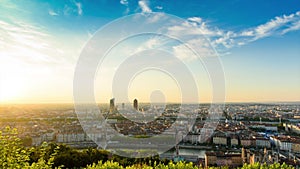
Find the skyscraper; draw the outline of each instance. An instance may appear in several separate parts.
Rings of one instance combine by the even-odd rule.
[[[138,100],[136,99],[134,99],[133,104],[134,109],[138,110]]]
[[[115,99],[113,98],[111,99],[110,100],[110,112],[113,112],[115,109]]]

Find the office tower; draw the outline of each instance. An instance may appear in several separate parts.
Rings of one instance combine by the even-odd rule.
[[[115,99],[113,98],[111,99],[110,100],[110,112],[113,112],[115,109]]]
[[[136,99],[134,99],[133,105],[134,109],[138,110],[138,100]]]

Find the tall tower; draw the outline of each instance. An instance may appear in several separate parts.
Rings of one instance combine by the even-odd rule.
[[[134,99],[133,104],[134,109],[138,110],[138,100],[136,99]]]
[[[115,109],[115,99],[113,98],[111,99],[110,100],[110,112],[113,112]]]
[[[246,163],[246,159],[245,150],[243,146],[241,151],[243,151],[241,153],[243,164]]]

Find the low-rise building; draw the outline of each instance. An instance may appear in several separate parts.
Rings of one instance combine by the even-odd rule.
[[[276,136],[272,137],[271,138],[275,145],[277,147],[281,150],[288,151],[296,152],[300,152],[300,138],[296,137],[286,136],[279,136],[275,137]]]
[[[296,140],[298,141],[293,142],[292,147],[292,152],[299,153],[300,153],[300,140]]]
[[[213,139],[213,144],[220,145],[227,145],[227,138],[226,134],[221,132],[218,132],[214,134]]]
[[[37,135],[38,136],[33,136],[31,137],[32,141],[32,146],[37,146],[41,145],[42,141],[42,137]]]
[[[231,138],[231,146],[238,146],[239,144],[238,136],[236,135],[231,135],[230,140]]]
[[[78,142],[82,142],[87,140],[85,134],[83,133],[58,133],[56,136],[56,142],[61,143],[67,143]]]
[[[266,148],[270,148],[271,147],[270,140],[269,139],[264,137],[256,136],[255,139],[255,143],[256,147]]]
[[[206,152],[205,157],[205,167],[214,166],[225,166],[236,167],[241,166],[243,165],[243,161],[241,153],[233,153],[215,152]]]
[[[189,134],[182,140],[185,142],[189,142],[193,144],[200,142],[199,141],[199,139],[200,135],[198,134]]]

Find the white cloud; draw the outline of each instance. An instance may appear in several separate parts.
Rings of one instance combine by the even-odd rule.
[[[63,11],[64,15],[67,16],[71,14],[76,14],[80,16],[83,14],[82,4],[78,2],[74,1],[71,1],[72,4],[70,5],[65,5]]]
[[[171,27],[168,28],[170,34],[177,35],[197,35],[214,36],[219,36],[223,33],[221,31],[216,28],[211,28],[207,26],[206,22],[202,21],[202,18],[196,17],[191,17],[193,18],[188,18],[187,21],[184,22],[179,24],[180,25],[175,25]]]
[[[82,15],[83,14],[82,5],[81,3],[77,2],[74,4],[78,7],[77,8],[78,15]]]
[[[292,23],[292,25],[291,26],[287,28],[282,31],[282,34],[289,33],[287,32],[293,31],[300,30],[300,19],[299,21]]]
[[[153,15],[151,15],[147,16],[147,23],[154,23],[162,20],[166,18],[165,14],[163,13],[153,13]]]
[[[128,5],[128,0],[120,0],[120,3],[123,5]]]
[[[181,41],[180,42],[172,39],[161,36],[155,36],[150,38],[133,50],[128,51],[130,54],[135,53],[150,49],[156,49],[165,50],[171,52],[179,58],[188,61],[196,60],[197,56],[192,52],[196,52],[201,57],[205,57],[216,56],[214,48],[218,51],[221,56],[229,53],[228,49],[238,46],[245,45],[264,37],[284,34],[291,31],[300,30],[300,11],[298,13],[276,17],[265,23],[257,26],[239,31],[226,30],[211,26],[210,23],[199,17],[192,17],[182,21],[183,22],[176,22],[168,24],[168,26],[162,27],[157,31],[163,34],[166,34],[170,37],[174,37]],[[167,15],[163,13],[159,13],[155,15],[149,15],[146,22],[157,22],[158,25]]]
[[[202,21],[202,18],[198,17],[190,17],[192,18],[188,18],[188,21],[199,23],[203,22]]]
[[[141,0],[138,2],[140,9],[141,7],[142,13],[151,13],[152,11],[145,0]]]
[[[190,49],[183,45],[177,45],[179,46],[174,46],[173,49],[174,55],[179,58],[183,60],[187,60],[190,61],[195,59],[197,57],[194,54]]]
[[[162,49],[166,46],[163,46],[169,42],[169,39],[163,36],[161,36],[157,35],[159,36],[154,36],[143,43],[142,43],[137,47],[135,51],[130,51],[133,53],[137,53],[145,50],[154,49]]]
[[[275,17],[275,19],[273,19],[268,22],[264,24],[260,25],[254,29],[255,33],[255,38],[258,39],[262,37],[264,37],[270,35],[275,31],[279,29],[284,25],[291,22],[295,19],[294,16],[296,15],[292,14],[287,16],[286,15],[280,16]]]
[[[177,25],[172,26],[168,28],[170,34],[178,36],[188,36],[203,35],[210,40],[212,45],[221,51],[237,46],[246,45],[246,44],[257,40],[266,37],[276,35],[282,35],[291,31],[295,31],[300,30],[300,11],[293,14],[287,15],[277,16],[265,23],[254,27],[239,31],[231,31],[220,29],[216,27],[209,26],[202,18],[196,17],[187,18],[186,22],[180,23]]]
[[[15,58],[27,64],[42,65],[46,64],[47,65],[55,65],[62,62],[64,60],[67,58],[61,57],[62,53],[58,50],[62,50],[58,46],[57,41],[44,30],[36,26],[33,26],[23,22],[17,21],[13,21],[9,22],[0,20],[0,35],[1,33],[0,44],[1,44],[0,49],[1,58]]]
[[[222,33],[222,36],[221,36],[212,42],[213,45],[215,46],[219,44],[223,45],[224,47],[229,48],[233,47],[235,45],[235,41],[234,39],[237,35],[233,32],[231,31],[227,31],[229,32],[224,33],[226,32]]]
[[[239,35],[242,36],[248,37],[251,39],[246,39],[246,41],[254,41],[265,37],[274,35],[275,34],[280,34],[282,35],[288,32],[293,31],[300,30],[300,12],[296,12],[296,13],[288,15],[277,16],[265,23],[249,29],[240,32]]]
[[[190,61],[192,61],[200,57],[207,57],[216,56],[216,55],[215,51],[211,47],[207,39],[203,38],[199,38],[197,39],[192,39],[183,44],[177,45],[178,46],[173,46],[173,52],[175,56],[183,60]]]
[[[72,8],[71,8],[67,5],[65,5],[63,10],[63,14],[66,16],[71,15],[69,14],[73,11]]]
[[[130,12],[129,5],[129,4],[128,0],[120,0],[120,4],[124,5],[125,7],[126,5],[126,9],[124,13],[126,15]]]
[[[251,42],[267,37],[275,35],[282,35],[289,32],[294,31],[300,30],[300,11],[293,14],[287,15],[277,16],[265,23],[257,26],[239,31],[234,31],[221,29],[210,25],[206,21],[199,17],[192,17],[187,19],[183,22],[175,24],[166,28],[169,35],[177,37],[184,40],[192,48],[198,53],[203,54],[203,56],[210,56],[214,55],[211,47],[215,48],[219,51],[221,55],[228,53],[228,49],[233,47],[245,45]],[[188,54],[186,47],[180,45],[176,45],[178,46],[173,46],[173,50],[180,58],[188,60],[193,60],[194,58],[189,52]],[[208,44],[203,44],[204,40],[201,38],[206,38],[211,46],[206,45]]]
[[[49,9],[48,12],[49,15],[54,16],[58,16],[59,14],[55,12],[51,9]]]
[[[48,59],[48,57],[43,54],[44,53],[39,51],[44,49],[49,45],[42,39],[46,39],[46,35],[44,35],[44,34],[31,29],[25,26],[19,27],[16,26],[11,24],[3,24],[3,21],[1,24],[2,31],[1,32],[1,36],[2,34],[4,41],[3,39],[4,46],[2,50],[1,48],[1,53],[4,54],[5,52],[5,57],[15,57],[22,58],[28,61],[44,61]]]
[[[247,30],[242,32],[239,34],[242,36],[254,36],[254,31],[252,30]]]
[[[164,8],[161,6],[156,6],[155,8],[159,10],[162,10]]]

